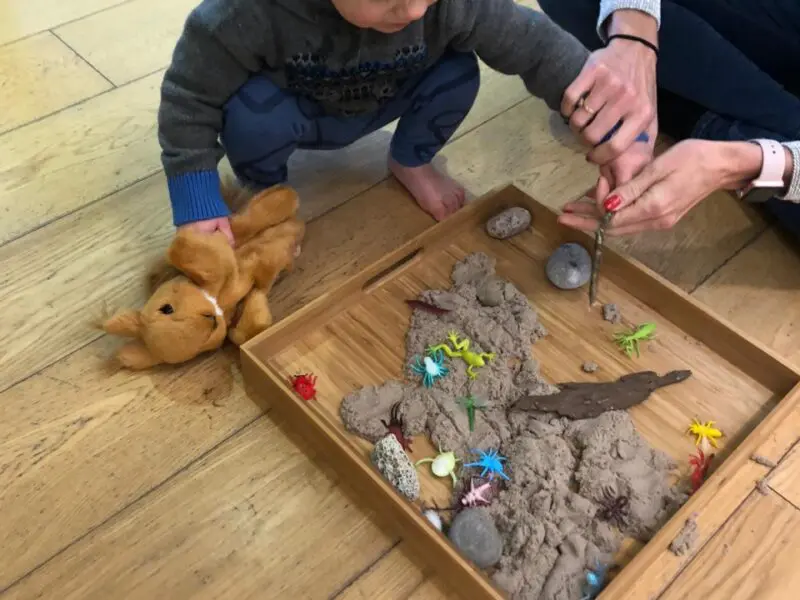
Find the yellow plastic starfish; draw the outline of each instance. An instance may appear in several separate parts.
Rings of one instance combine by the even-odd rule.
[[[722,437],[722,432],[713,426],[715,422],[709,421],[704,424],[700,422],[695,418],[686,433],[696,436],[696,446],[700,444],[703,439],[707,439],[713,447],[717,447],[716,439]]]

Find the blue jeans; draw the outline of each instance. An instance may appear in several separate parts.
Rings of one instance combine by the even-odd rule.
[[[392,157],[402,165],[412,167],[429,163],[452,135],[469,112],[477,95],[480,79],[477,59],[474,54],[450,52],[431,68],[404,83],[396,96],[382,105],[376,112],[354,116],[337,116],[324,113],[318,103],[307,98],[294,95],[278,87],[265,75],[254,76],[238,90],[225,106],[221,141],[235,174],[243,183],[259,189],[287,181],[287,160],[296,149],[332,150],[345,147],[399,118],[389,149]]]
[[[788,141],[800,139],[800,0],[661,0],[660,55],[657,68],[660,128],[666,133],[679,139],[691,137],[704,139],[738,141],[759,137]],[[603,46],[595,30],[599,6],[598,0],[539,0],[540,6],[556,23],[573,34],[592,50]],[[800,205],[772,198],[764,206],[786,230],[800,239]]]

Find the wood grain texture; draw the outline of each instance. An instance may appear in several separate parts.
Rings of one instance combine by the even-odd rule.
[[[659,600],[684,600],[688,598],[702,598],[710,600],[786,600],[793,597],[800,583],[800,572],[797,568],[797,550],[800,545],[800,510],[774,494],[766,496],[753,492],[739,511],[726,523],[676,581],[660,596]]]
[[[0,5],[0,45],[22,38],[102,10],[121,3],[126,0],[26,0],[22,2],[11,0],[4,0]]]
[[[44,33],[0,47],[0,78],[4,108],[0,113],[0,134],[42,117],[111,88],[111,84],[50,32]]]
[[[290,440],[272,420],[264,416],[152,492],[145,501],[133,505],[85,537],[7,591],[4,597],[10,599],[58,597],[63,599],[152,598],[263,598],[266,589],[275,598],[326,597],[343,586],[353,574],[366,568],[395,542],[386,536],[339,489],[336,482],[311,463],[297,440]]]
[[[168,63],[188,13],[199,4],[197,0],[133,0],[120,5],[57,28],[54,32],[65,41],[98,70],[117,85],[121,85],[165,67]]]
[[[800,510],[800,423],[798,423],[798,427],[796,431],[798,438],[798,442],[778,466],[770,475],[768,481],[770,487],[780,494],[784,498]]]
[[[0,589],[37,566],[214,447],[258,415],[258,409],[243,391],[237,356],[233,348],[201,358],[185,366],[137,373],[117,369],[109,360],[120,341],[105,336],[0,394],[5,416],[0,425],[0,511],[7,517],[0,521],[0,547],[11,549],[1,569]],[[433,221],[397,190],[387,183],[385,187],[359,197],[307,225],[308,233],[297,269],[274,288],[271,304],[276,318],[280,319],[429,226]],[[143,298],[144,284],[129,274],[144,272],[150,256],[158,255],[166,237],[150,240],[154,247],[147,251],[134,227],[130,237],[114,231],[108,234],[120,244],[137,250],[109,256],[109,262],[95,263],[94,271],[72,282],[76,291],[65,299],[86,301],[61,318],[76,321],[79,332],[104,298],[121,305]],[[79,235],[89,222],[105,223],[101,215],[115,215],[110,209],[102,211],[66,230],[80,249],[87,245]],[[109,297],[84,295],[97,282],[98,273],[106,273],[117,291]],[[60,303],[58,293],[70,288],[60,279],[44,280],[42,286],[53,285],[49,301],[55,311],[68,309],[69,302]],[[161,186],[156,180],[140,185],[132,197],[157,198],[146,186]],[[47,346],[79,343],[71,337],[58,338],[51,329]],[[134,200],[123,198],[119,206],[133,206]],[[47,334],[42,323],[33,332]],[[83,231],[91,240],[97,231]]]
[[[769,230],[720,269],[694,293],[694,297],[705,303],[756,338],[766,344],[795,364],[800,364],[800,274],[797,251],[783,236],[773,230]]]
[[[424,582],[425,576],[419,566],[408,557],[404,544],[401,542],[369,568],[370,569],[335,596],[335,600],[371,600],[407,598],[411,594]]]

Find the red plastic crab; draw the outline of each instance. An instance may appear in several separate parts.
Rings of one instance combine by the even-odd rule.
[[[389,433],[393,434],[404,450],[411,451],[411,440],[405,436],[403,431],[404,423],[402,419],[399,415],[399,409],[400,403],[398,402],[392,405],[390,413],[390,419],[388,423],[384,420],[380,420]]]
[[[316,395],[316,390],[315,386],[317,378],[311,374],[301,374],[293,377],[291,381],[294,390],[305,400],[315,399]]]
[[[713,454],[706,457],[702,449],[698,449],[697,455],[691,455],[689,459],[689,463],[692,467],[691,477],[692,493],[695,493],[702,485],[707,475],[711,462],[715,455]]]

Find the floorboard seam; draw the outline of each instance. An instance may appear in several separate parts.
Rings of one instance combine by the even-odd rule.
[[[111,89],[116,89],[118,86],[102,72],[91,62],[52,29],[47,30],[65,46],[71,51],[95,72],[103,78],[106,82],[112,86]],[[109,89],[104,91],[110,91]]]
[[[758,240],[762,236],[772,229],[769,225],[760,230],[747,240],[745,242],[741,247],[736,250],[727,258],[716,267],[691,288],[688,294],[692,295],[718,272],[728,264],[743,251]]]
[[[215,451],[230,440],[240,435],[248,428],[252,426],[258,421],[270,414],[271,409],[267,408],[263,412],[232,432],[202,453],[192,459],[158,483],[154,485],[95,525],[89,528],[85,532],[68,543],[5,587],[0,589],[1,596],[45,566],[75,545],[110,522],[126,510],[141,502],[153,493],[157,491]]]
[[[397,547],[399,546],[402,540],[400,538],[396,538],[392,544],[385,550],[379,554],[377,558],[355,574],[350,578],[336,591],[329,596],[329,600],[334,600],[340,596],[356,583],[360,578],[367,574],[372,570]]]

